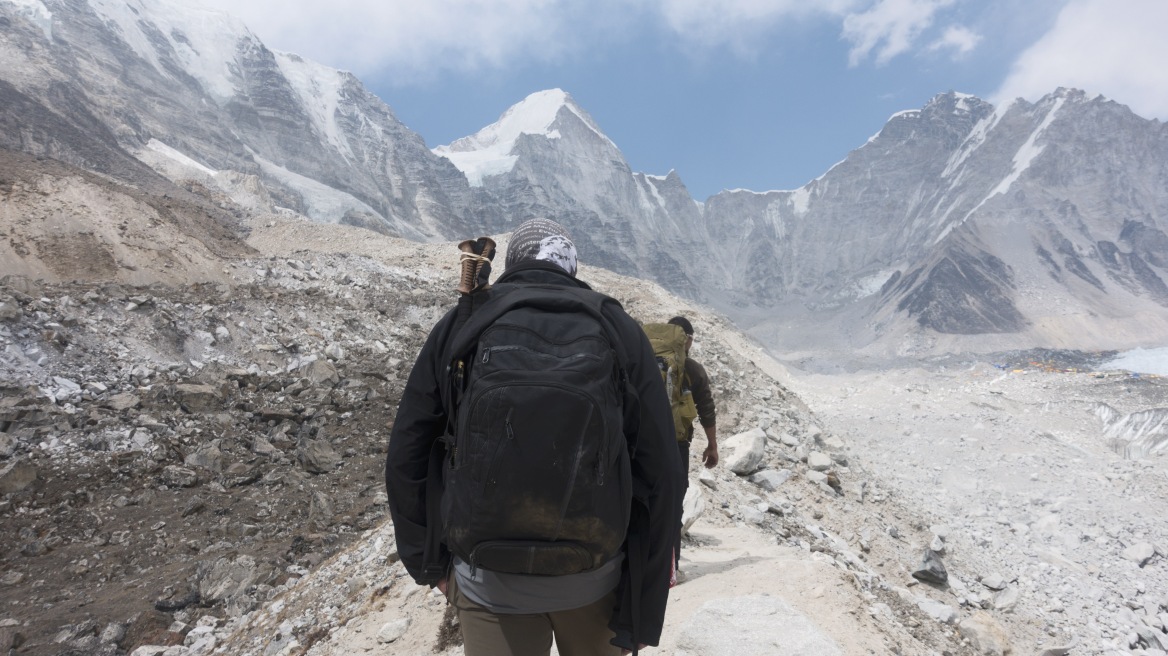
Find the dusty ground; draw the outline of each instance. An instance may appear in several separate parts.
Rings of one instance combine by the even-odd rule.
[[[1123,446],[1138,435],[1160,435],[1154,442],[1163,445],[1165,437],[1156,423],[1168,407],[1168,383],[1160,378],[1115,372],[1104,375],[1084,371],[1095,355],[1045,353],[987,362],[975,360],[950,362],[948,366],[858,373],[850,375],[796,375],[786,379],[792,389],[812,407],[827,429],[844,437],[903,502],[948,530],[946,561],[970,589],[994,574],[1017,583],[1021,596],[1014,609],[999,616],[1012,635],[1019,654],[1048,643],[1077,645],[1074,653],[1126,652],[1140,628],[1131,615],[1163,625],[1168,597],[1168,464],[1163,451],[1137,459],[1125,459]],[[1152,545],[1157,555],[1142,563],[1124,553],[1135,545]]]
[[[342,226],[315,226],[268,216],[249,223],[247,242],[226,255],[174,231],[158,230],[153,246],[181,259],[203,252],[211,279],[203,284],[135,286],[132,280],[44,283],[15,276],[0,284],[0,515],[7,530],[0,534],[0,646],[24,654],[126,654],[143,645],[184,644],[169,654],[410,654],[459,648],[438,639],[445,601],[409,582],[396,560],[380,477],[385,436],[403,381],[427,329],[453,300],[455,253],[452,244],[417,245]],[[1162,380],[1062,372],[1091,366],[1097,356],[1057,352],[934,361],[829,375],[787,369],[717,315],[675,299],[657,287],[584,267],[580,276],[620,299],[634,316],[649,321],[687,312],[700,330],[695,352],[713,376],[723,438],[761,426],[769,437],[761,467],[790,477],[773,491],[719,467],[702,489],[705,505],[685,548],[686,583],[675,589],[661,653],[716,654],[696,648],[704,605],[765,594],[781,598],[843,654],[1030,653],[1073,645],[1075,654],[1155,652],[1168,612],[1165,565],[1167,477],[1162,449],[1140,460],[1125,459],[1116,447],[1151,435],[1165,402]],[[948,585],[919,584],[911,575],[929,546],[938,548],[951,576]],[[988,651],[962,622],[987,616],[1003,647]],[[0,215],[5,234],[19,236],[37,225],[8,206]],[[5,189],[6,199],[36,197],[36,180]],[[808,466],[814,453],[830,458],[824,472]],[[400,636],[388,642],[386,626],[407,622]]]

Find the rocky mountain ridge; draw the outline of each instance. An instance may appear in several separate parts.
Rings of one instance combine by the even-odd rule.
[[[453,239],[507,231],[529,216],[550,215],[571,227],[586,256],[598,266],[659,282],[677,293],[714,304],[777,351],[793,358],[816,351],[839,357],[879,358],[1040,346],[1091,349],[1158,345],[1168,334],[1168,296],[1164,223],[1168,205],[1168,129],[1102,97],[1062,88],[1035,103],[1020,101],[999,109],[965,93],[941,93],[920,109],[901,112],[839,164],[796,191],[726,191],[696,203],[675,171],[662,177],[636,172],[588,113],[561,89],[534,93],[477,134],[431,150],[352,75],[266,48],[246,27],[222,14],[191,9],[167,0],[2,0],[0,57],[3,61],[0,148],[54,159],[140,188],[161,176],[233,214],[276,212],[359,226],[415,240]]]
[[[49,283],[8,276],[0,286],[0,488],[0,515],[9,529],[0,539],[0,587],[12,601],[0,614],[0,646],[19,653],[196,656],[212,654],[460,653],[440,597],[409,582],[395,556],[381,477],[386,428],[426,329],[454,300],[455,244],[418,245],[349,227],[273,219],[250,225],[249,255],[226,261],[223,281],[196,285]],[[723,462],[714,472],[693,471],[682,562],[689,579],[672,592],[664,652],[713,656],[732,643],[743,653],[773,653],[775,644],[811,645],[822,654],[1161,654],[1168,638],[1163,507],[1168,495],[1158,424],[1163,416],[1163,380],[1061,371],[1020,352],[999,364],[950,358],[924,369],[795,379],[724,318],[650,284],[585,265],[579,275],[645,321],[685,312],[700,330],[695,352],[710,373],[718,405]]]

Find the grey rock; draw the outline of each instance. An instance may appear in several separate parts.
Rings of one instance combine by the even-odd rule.
[[[188,467],[198,467],[213,472],[222,472],[224,468],[225,457],[220,448],[221,440],[214,440],[209,443],[203,445],[188,455],[184,459],[184,464]]]
[[[336,367],[330,362],[326,360],[315,360],[299,368],[298,374],[307,379],[312,386],[316,387],[325,386],[334,386],[340,383],[340,378]]]
[[[918,600],[917,605],[920,610],[933,619],[944,624],[951,624],[955,622],[957,617],[957,610],[947,604],[927,599]]]
[[[994,573],[984,577],[980,581],[982,585],[991,590],[996,591],[1002,590],[1006,587],[1007,583],[1003,577],[1000,574]]]
[[[815,623],[797,611],[779,597],[757,595],[751,596],[716,599],[707,602],[683,625],[676,645],[688,656],[722,656],[730,650],[736,656],[793,656],[807,654],[819,656],[837,656],[842,653],[838,645],[818,628]]]
[[[35,558],[46,554],[51,550],[45,540],[35,540],[22,546],[20,553],[26,557]]]
[[[317,474],[329,473],[334,470],[342,460],[341,456],[337,453],[327,441],[321,440],[304,439],[300,443],[297,450],[298,460],[307,472]]]
[[[1156,554],[1155,548],[1151,543],[1143,542],[1128,546],[1121,554],[1124,559],[1135,563],[1140,567],[1144,567]]]
[[[162,479],[163,483],[169,486],[183,488],[188,487],[192,487],[198,484],[198,474],[194,471],[187,468],[174,465],[170,465],[165,467],[162,473]]]
[[[695,522],[703,515],[706,507],[705,498],[702,488],[698,486],[690,485],[685,494],[682,506],[682,534],[686,535]]]
[[[975,652],[983,656],[1005,656],[1012,651],[1008,634],[1004,629],[990,614],[983,611],[975,611],[971,616],[961,621],[958,626],[961,635],[968,641]]]
[[[747,479],[752,483],[760,487],[769,492],[772,492],[776,490],[791,477],[792,472],[786,469],[778,471],[768,469],[755,473]]]
[[[1074,645],[1055,646],[1044,647],[1038,652],[1038,656],[1068,656],[1073,653]]]
[[[196,413],[215,412],[223,410],[222,398],[218,391],[211,386],[198,384],[180,384],[175,386],[176,399],[186,411]]]
[[[181,517],[189,517],[197,514],[206,509],[206,502],[201,498],[196,496],[189,500],[181,513]]]
[[[824,453],[816,451],[812,451],[808,455],[807,463],[809,468],[815,471],[825,471],[831,468],[832,464],[832,460],[830,456]]]
[[[128,410],[138,407],[140,403],[140,398],[135,394],[127,392],[114,395],[105,401],[104,405],[116,411]]]
[[[0,468],[0,494],[11,494],[18,493],[30,487],[38,479],[38,472],[36,468],[29,464],[19,461],[13,461]]]
[[[53,381],[64,391],[70,393],[78,393],[82,390],[81,385],[69,379],[57,376],[53,376]]]
[[[833,435],[826,436],[821,433],[815,437],[815,444],[820,448],[830,453],[839,453],[845,449],[846,445],[842,439]]]
[[[11,322],[23,317],[23,313],[20,306],[15,301],[9,300],[0,301],[0,321]]]
[[[99,635],[99,639],[102,644],[118,644],[125,638],[127,631],[127,625],[117,622],[108,624]]]
[[[258,455],[273,456],[282,453],[279,449],[274,446],[267,438],[261,435],[257,435],[254,439],[252,447],[252,451]]]
[[[23,632],[20,631],[18,627],[12,626],[0,627],[0,652],[6,653],[19,648],[25,643],[26,638]]]
[[[316,526],[324,528],[328,526],[333,522],[334,510],[332,502],[328,496],[322,492],[316,491],[311,496],[309,507],[309,521]]]
[[[409,628],[411,622],[409,618],[402,618],[385,623],[379,630],[376,638],[379,644],[387,644],[392,643],[403,637]]]
[[[750,524],[759,525],[763,524],[766,518],[764,512],[760,511],[755,507],[750,507],[749,506],[741,508],[741,514],[744,521]]]
[[[15,453],[17,448],[18,442],[16,438],[7,434],[0,434],[0,458],[11,458]]]
[[[948,574],[946,569],[938,554],[930,549],[925,552],[921,565],[915,570],[912,573],[913,578],[928,583],[943,585],[948,584]]]
[[[1168,651],[1168,636],[1158,630],[1142,625],[1137,625],[1136,630],[1139,637],[1140,643],[1150,649],[1156,649],[1162,651]]]
[[[718,482],[716,477],[713,472],[708,469],[703,468],[699,473],[698,479],[700,483],[713,490],[716,490],[718,486]]]
[[[765,454],[766,436],[765,432],[759,428],[755,428],[748,431],[734,435],[725,444],[730,453],[726,461],[729,469],[736,474],[743,476],[756,472]]]
[[[238,594],[228,599],[224,607],[228,617],[235,618],[241,617],[255,610],[259,604],[255,597],[249,594]]]
[[[277,571],[269,564],[257,562],[252,556],[242,555],[233,559],[221,558],[212,562],[203,562],[199,564],[197,574],[199,595],[204,602],[224,601],[247,592],[254,585],[270,581]]]
[[[1004,611],[1009,611],[1015,608],[1020,598],[1020,590],[1016,587],[1007,587],[994,595],[992,604],[994,609]]]
[[[257,482],[262,476],[263,472],[260,468],[244,463],[234,463],[226,468],[220,480],[225,487],[230,488],[245,486]]]

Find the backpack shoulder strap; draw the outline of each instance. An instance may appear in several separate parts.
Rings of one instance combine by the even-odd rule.
[[[490,297],[480,304],[475,305],[469,315],[456,330],[449,352],[452,359],[457,359],[467,354],[474,346],[482,332],[502,315],[516,308],[527,307],[556,312],[569,312],[582,311],[592,316],[600,323],[611,342],[616,343],[617,331],[603,311],[603,307],[609,303],[615,303],[619,308],[619,302],[601,293],[586,289],[553,285],[523,284],[505,284],[492,287],[489,291]]]

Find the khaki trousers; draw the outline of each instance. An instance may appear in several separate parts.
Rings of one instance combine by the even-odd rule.
[[[457,611],[464,644],[464,656],[548,656],[554,638],[560,656],[619,656],[621,650],[608,642],[616,635],[607,627],[617,598],[614,591],[590,605],[571,610],[538,614],[496,614],[467,598],[458,587],[452,574],[449,580],[449,598]]]

